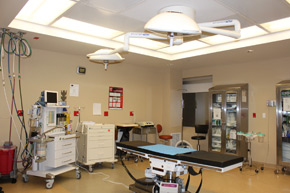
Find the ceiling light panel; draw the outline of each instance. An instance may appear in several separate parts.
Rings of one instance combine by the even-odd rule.
[[[288,18],[285,18],[269,22],[261,24],[261,26],[270,31],[271,32],[277,32],[281,31],[288,30],[290,29],[290,17],[286,17]]]
[[[290,0],[286,0],[286,3],[287,1],[290,5]]]
[[[221,44],[223,43],[227,43],[233,41],[237,40],[236,39],[229,37],[221,35],[216,35],[212,36],[200,39],[203,42],[207,43],[211,45]]]
[[[193,41],[188,42],[181,44],[183,45],[178,45],[165,48],[159,50],[157,51],[163,52],[169,54],[173,54],[177,53],[184,52],[197,49],[202,48],[209,46],[208,44],[195,40]]]
[[[66,11],[73,6],[76,2],[69,0],[29,0],[26,4],[21,10],[16,17],[16,19],[18,19],[44,25],[47,25],[55,20],[55,19]]]
[[[239,39],[244,39],[258,36],[267,34],[267,32],[266,31],[262,29],[257,26],[253,26],[249,27],[241,29],[241,38]]]
[[[64,17],[63,17],[51,25],[54,27],[55,27],[71,31],[85,34],[93,36],[100,37],[108,39],[111,39],[122,34],[123,34],[123,32],[108,28],[91,24],[76,20]]]
[[[155,50],[169,46],[168,44],[156,41],[150,39],[140,38],[131,38],[129,39],[129,43],[130,45],[134,45],[136,46],[150,49]],[[123,35],[121,36],[120,36],[114,39],[113,40],[121,42],[124,42],[124,35]]]

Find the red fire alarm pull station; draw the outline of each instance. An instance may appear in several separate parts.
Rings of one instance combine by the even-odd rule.
[[[130,116],[134,116],[134,111],[130,111]]]
[[[253,118],[256,118],[256,113],[253,113]]]
[[[79,116],[79,111],[74,111],[74,116]]]
[[[108,116],[108,111],[104,111],[104,116]]]

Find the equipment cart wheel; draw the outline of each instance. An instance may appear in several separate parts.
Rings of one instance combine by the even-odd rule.
[[[114,169],[114,161],[112,164],[112,169]]]
[[[47,189],[51,189],[52,188],[54,183],[54,179],[47,179],[46,182],[46,187]]]
[[[81,179],[81,172],[78,170],[76,170],[76,177],[77,179]]]
[[[29,180],[29,178],[27,174],[23,174],[22,177],[24,183],[27,183]]]
[[[255,172],[258,173],[259,173],[259,169],[256,169]]]
[[[12,184],[14,184],[18,181],[17,180],[16,178],[12,178],[11,181]]]
[[[277,168],[274,172],[275,174],[279,174],[279,170]]]
[[[262,172],[264,169],[264,167],[261,167]]]
[[[242,171],[242,167],[240,167],[240,171]]]
[[[92,165],[89,165],[89,171],[91,174],[94,170],[94,169]]]

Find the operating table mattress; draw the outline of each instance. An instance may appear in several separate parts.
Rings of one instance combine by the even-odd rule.
[[[243,162],[243,157],[235,156],[236,155],[221,154],[212,152],[198,151],[193,150],[192,152],[173,155],[169,154],[152,150],[152,148],[149,148],[150,150],[142,148],[148,146],[157,145],[159,144],[155,144],[142,141],[127,141],[123,142],[118,142],[116,147],[120,148],[138,152],[145,154],[149,154],[155,156],[170,158],[175,160],[179,160],[185,162],[193,162],[198,164],[207,165],[223,168],[226,167]]]

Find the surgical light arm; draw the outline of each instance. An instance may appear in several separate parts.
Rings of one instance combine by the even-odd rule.
[[[204,23],[200,23],[198,24],[201,30],[205,32],[222,35],[227,36],[238,39],[241,35],[240,33],[241,27],[240,22],[237,20],[221,20],[223,21],[208,22]],[[155,35],[150,33],[136,32],[130,32],[124,35],[124,46],[119,48],[114,49],[110,54],[125,52],[127,52],[129,49],[130,38],[140,38],[155,39],[159,39],[163,40],[167,39],[167,37]],[[218,29],[218,27],[228,27],[230,26],[234,26],[234,31],[221,29]],[[171,46],[175,44],[174,39],[170,38],[170,46]]]
[[[126,33],[124,37],[124,46],[119,48],[117,48],[111,51],[110,54],[125,52],[127,52],[129,49],[130,38],[139,38],[156,39],[167,39],[167,37],[158,36],[150,33],[136,32],[128,32],[130,33]]]
[[[221,20],[223,21],[208,22],[204,23],[200,23],[198,24],[201,30],[205,32],[222,35],[227,36],[238,39],[239,38],[241,37],[240,30],[241,30],[241,26],[239,21],[237,20]],[[216,27],[228,27],[230,26],[234,26],[234,31],[229,30],[219,29]]]

